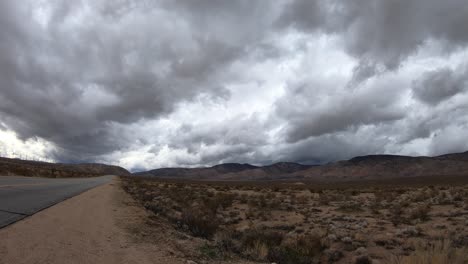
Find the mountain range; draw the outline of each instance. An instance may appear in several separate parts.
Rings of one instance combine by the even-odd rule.
[[[305,165],[289,162],[281,162],[266,166],[256,166],[248,164],[228,163],[218,165],[211,167],[189,168],[164,168],[134,173],[135,176],[193,180],[236,180],[241,181],[264,180],[304,180],[324,182],[343,181],[405,179],[413,178],[432,177],[440,178],[447,177],[463,177],[468,179],[468,152],[429,157],[424,156],[418,157],[390,155],[372,155],[355,157],[349,160],[335,162],[323,165]]]
[[[162,168],[130,174],[126,169],[117,166],[93,163],[79,164],[51,163],[5,158],[0,158],[0,175],[16,175],[65,178],[63,177],[89,177],[105,175],[113,175],[185,180],[230,181],[252,181],[295,180],[319,182],[366,181],[372,181],[414,179],[420,180],[430,178],[440,180],[452,178],[461,178],[468,181],[468,152],[429,157],[423,156],[418,157],[389,155],[372,155],[356,157],[348,160],[335,162],[322,165],[305,165],[292,162],[280,162],[265,166],[257,166],[249,164],[231,163],[226,163],[209,167],[187,168]]]

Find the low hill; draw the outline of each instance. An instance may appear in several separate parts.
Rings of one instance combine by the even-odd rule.
[[[189,168],[164,168],[158,169],[142,172],[135,173],[134,175],[151,177],[170,178],[193,179],[212,179],[217,178],[221,175],[232,173],[237,173],[249,170],[256,169],[257,167],[249,164],[225,163],[226,164],[221,164],[211,167]]]
[[[248,164],[229,163],[221,164],[212,167],[190,168],[163,168],[142,172],[134,173],[134,175],[139,176],[165,178],[200,180],[272,180],[287,177],[292,173],[311,168],[312,166],[288,162],[283,162],[261,167]]]
[[[69,177],[92,177],[106,175],[115,175],[124,176],[131,174],[123,168],[116,166],[101,164],[88,163],[86,164],[74,164],[52,163],[5,158],[0,158],[0,175],[5,176],[12,175],[36,177],[64,178]]]

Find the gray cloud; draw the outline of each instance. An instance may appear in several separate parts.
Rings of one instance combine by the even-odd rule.
[[[266,133],[268,129],[268,124],[261,120],[255,115],[250,116],[236,116],[218,123],[206,123],[194,125],[188,124],[182,125],[177,129],[168,145],[170,149],[185,150],[188,154],[195,155],[196,159],[185,160],[179,159],[179,163],[188,165],[199,164],[216,164],[220,162],[257,162],[261,154],[261,148],[269,144],[269,137]],[[154,149],[157,153],[160,149]],[[205,149],[204,152],[199,150]]]
[[[140,168],[164,165],[201,165],[222,162],[249,162],[259,164],[282,160],[309,162],[325,162],[370,153],[431,154],[462,149],[468,113],[467,75],[466,64],[468,44],[468,4],[463,0],[369,0],[347,1],[328,0],[248,1],[139,1],[127,0],[67,1],[63,0],[39,2],[30,0],[24,5],[10,0],[0,2],[0,130],[14,131],[21,140],[40,138],[51,145],[50,155],[58,161],[108,161]]]
[[[57,1],[52,7],[50,18],[45,27],[36,21],[23,19],[31,11],[16,5],[11,1],[4,1],[1,9],[4,13],[1,31],[2,46],[0,51],[2,96],[0,109],[5,123],[23,138],[38,136],[55,143],[59,152],[56,156],[61,158],[69,151],[72,159],[84,159],[109,152],[125,145],[120,139],[112,138],[113,123],[132,123],[145,118],[155,118],[171,112],[177,102],[194,98],[200,93],[208,93],[213,96],[227,96],[224,86],[231,81],[224,71],[234,62],[244,56],[249,43],[253,43],[263,38],[261,29],[254,18],[259,9],[246,4],[209,6],[227,14],[234,8],[239,14],[228,17],[224,16],[205,18],[207,10],[198,5],[188,6],[186,2],[175,3],[169,2],[164,6],[126,1],[108,2],[100,1],[87,3],[90,10],[78,25],[73,19],[87,12],[82,2]],[[241,14],[253,16],[250,20],[244,18],[243,25],[237,25],[237,15]],[[249,30],[239,30],[242,26]]]
[[[467,88],[468,84],[468,72],[462,68],[459,72],[454,72],[449,68],[442,68],[424,73],[422,77],[414,82],[412,89],[415,97],[425,103],[430,104],[437,104],[461,92]]]
[[[400,96],[400,90],[391,86],[396,83],[376,83],[375,86],[363,87],[359,90],[349,90],[337,89],[333,91],[333,86],[343,85],[338,82],[328,81],[328,83],[312,83],[302,84],[298,88],[291,88],[289,92],[277,101],[277,114],[285,119],[289,121],[286,132],[286,137],[289,142],[296,142],[311,137],[343,131],[352,130],[364,125],[377,125],[383,123],[395,121],[404,118],[405,114],[403,109],[397,104]],[[326,87],[334,92],[326,94],[318,92],[317,86]],[[314,96],[315,93],[319,95]]]
[[[324,0],[318,1],[297,0],[291,2],[281,18],[279,25],[288,27],[292,27],[305,32],[315,32],[319,31],[342,36],[347,52],[358,59],[359,63],[355,70],[355,81],[360,82],[382,71],[382,69],[395,70],[411,55],[416,52],[423,45],[432,40],[440,41],[446,46],[448,51],[455,47],[464,46],[468,43],[468,29],[465,25],[468,21],[468,7],[465,1],[459,0],[440,1],[436,0],[404,0],[390,1],[382,0],[336,1],[328,1]]]

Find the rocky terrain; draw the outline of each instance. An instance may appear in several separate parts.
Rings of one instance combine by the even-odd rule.
[[[101,164],[70,164],[54,163],[40,162],[6,158],[0,158],[0,175],[4,176],[13,175],[35,177],[65,178],[68,177],[92,177],[106,175],[116,175],[120,176],[131,175],[126,169],[116,166]]]
[[[133,174],[139,176],[193,180],[235,180],[239,181],[250,180],[300,180],[324,182],[347,181],[376,180],[431,178],[443,179],[462,178],[468,178],[468,152],[463,153],[450,154],[434,157],[417,157],[386,155],[373,155],[356,157],[349,160],[336,162],[319,166],[302,165],[297,163],[283,162],[261,167],[248,164],[221,164],[216,166],[204,168],[163,168]]]

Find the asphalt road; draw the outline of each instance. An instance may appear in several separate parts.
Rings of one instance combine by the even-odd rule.
[[[0,176],[0,228],[4,227],[64,200],[79,194],[85,191],[111,181],[114,176],[107,176],[92,178],[56,179],[28,177],[6,176]]]

